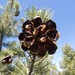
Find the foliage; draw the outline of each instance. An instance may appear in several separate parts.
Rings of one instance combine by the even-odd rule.
[[[75,51],[72,47],[71,49],[71,45],[70,47],[67,43],[63,48],[62,50],[63,54],[63,60],[61,62],[61,67],[64,71],[63,70],[63,75],[75,75]]]
[[[52,15],[53,17],[53,12],[50,11],[52,10],[46,9],[38,9],[33,6],[31,9],[26,9],[25,16],[26,14],[26,19],[30,19],[30,20],[35,18],[33,17],[40,16],[43,21],[44,22],[50,19],[51,19]]]
[[[55,73],[54,73],[56,75],[56,71],[57,71],[56,66],[54,64],[53,65],[51,61],[52,60],[52,57],[51,56],[46,56],[47,57],[39,58],[39,59],[35,60],[34,67],[33,67],[34,69],[32,73],[32,75],[50,75],[50,70],[53,70]],[[30,60],[28,57],[25,57],[22,61],[22,58],[19,58],[15,61],[13,66],[14,66],[14,68],[13,71],[11,71],[9,70],[9,71],[11,75],[28,75],[29,73],[30,66],[29,65],[31,61]],[[27,61],[29,59],[29,61]],[[50,58],[51,58],[51,59]],[[27,60],[26,59],[27,59]]]
[[[18,12],[19,8],[19,3],[15,0],[10,0],[12,1],[8,1],[8,2],[4,8],[1,14],[0,15],[0,51],[1,51],[3,43],[3,41],[5,37],[9,37],[13,36],[13,37],[17,36],[18,33],[17,28],[17,27],[19,23],[20,22],[16,20],[15,17],[15,12]],[[17,9],[18,9],[18,10],[17,11]]]
[[[13,43],[14,44],[11,43],[10,47],[8,49],[4,50],[3,49],[0,53],[0,74],[3,74],[4,75],[4,73],[9,73],[6,75],[10,75],[10,72],[8,71],[14,71],[11,69],[15,68],[11,65],[15,64],[14,63],[13,64],[14,60],[18,60],[15,58],[22,58],[22,60],[25,55],[24,51],[22,51],[19,44],[17,46],[15,42],[15,44]],[[8,55],[11,55],[13,62],[9,64],[4,64],[4,66],[1,62],[3,59],[4,58]],[[14,47],[14,45],[15,45],[15,46]],[[19,46],[19,47],[18,48],[18,46]]]

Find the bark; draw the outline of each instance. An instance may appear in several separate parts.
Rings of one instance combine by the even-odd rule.
[[[3,34],[0,33],[0,53],[2,49],[3,38]]]
[[[35,61],[35,57],[37,56],[33,55],[33,58],[31,63],[30,66],[29,74],[27,75],[31,75],[32,74]]]

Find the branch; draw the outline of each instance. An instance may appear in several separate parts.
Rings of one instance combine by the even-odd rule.
[[[35,57],[37,56],[33,55],[33,57],[32,61],[30,65],[30,66],[29,70],[30,68],[29,73],[28,75],[32,75],[31,74],[33,71],[34,64],[35,62]]]

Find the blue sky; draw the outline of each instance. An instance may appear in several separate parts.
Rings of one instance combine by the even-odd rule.
[[[20,17],[24,16],[24,12],[26,8],[28,8],[34,6],[39,9],[45,8],[50,9],[53,11],[54,11],[54,16],[53,14],[52,20],[56,22],[58,31],[59,31],[61,35],[59,40],[57,42],[58,48],[55,54],[54,53],[54,57],[53,62],[57,64],[57,67],[60,60],[61,62],[62,56],[62,51],[61,53],[62,48],[66,43],[70,44],[73,49],[75,46],[74,40],[75,38],[75,0],[19,0],[20,5],[21,3],[21,8],[20,13],[21,11]],[[0,0],[0,4],[2,4],[2,5],[6,3],[6,0]]]

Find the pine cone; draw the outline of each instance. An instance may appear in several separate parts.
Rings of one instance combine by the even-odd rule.
[[[45,21],[47,22],[42,23],[42,21],[40,17],[37,17],[33,19],[31,20],[32,21],[28,20],[23,23],[22,29],[22,33],[19,34],[19,40],[22,41],[23,41],[22,46],[21,46],[24,51],[25,51],[29,50],[31,54],[33,54],[34,56],[34,54],[40,57],[43,57],[46,53],[47,50],[49,54],[54,54],[55,53],[57,48],[56,44],[54,44],[52,39],[54,39],[55,38],[58,31],[56,29],[56,23],[51,20]]]

